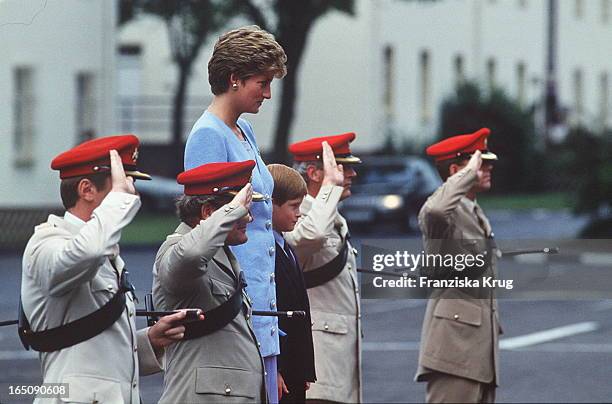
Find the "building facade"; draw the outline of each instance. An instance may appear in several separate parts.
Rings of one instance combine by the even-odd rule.
[[[318,20],[312,31],[300,71],[296,116],[291,133],[293,141],[312,136],[353,130],[360,135],[356,147],[367,151],[381,147],[387,134],[392,133],[396,142],[425,143],[436,134],[440,103],[463,80],[477,80],[485,90],[497,86],[528,108],[542,105],[546,80],[548,2],[540,0],[450,0],[438,1],[356,0],[356,14],[352,16],[331,12]],[[557,90],[561,107],[566,111],[569,125],[580,123],[597,129],[610,126],[610,76],[612,69],[612,41],[611,0],[557,0]],[[155,18],[141,18],[122,29],[118,36],[121,44],[140,47],[140,90],[142,95],[170,96],[176,77],[169,52],[165,26]],[[191,80],[190,95],[200,97],[187,119],[200,113],[211,97],[207,81],[206,65],[212,50],[213,37],[202,51]],[[279,86],[274,82],[272,100],[266,102],[258,115],[250,116],[264,151],[272,146]],[[147,141],[164,143],[170,138],[169,130],[161,128],[154,133],[141,133]],[[237,20],[232,27],[243,24]]]
[[[54,156],[82,141],[97,136],[115,133],[115,39],[116,5],[113,1],[54,0],[44,1],[32,0],[0,0],[0,42],[2,49],[0,60],[0,127],[0,148],[2,155],[0,162],[0,189],[0,209],[47,208],[60,206],[58,175],[50,170],[50,162]]]

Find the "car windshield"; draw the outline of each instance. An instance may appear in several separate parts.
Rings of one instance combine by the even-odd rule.
[[[379,165],[364,165],[365,166],[359,167],[358,174],[355,182],[361,185],[386,184],[405,184],[407,180],[413,176],[415,171],[412,167],[401,164]]]

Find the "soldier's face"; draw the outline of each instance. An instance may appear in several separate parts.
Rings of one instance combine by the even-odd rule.
[[[281,232],[287,232],[293,230],[300,216],[300,206],[303,200],[303,197],[292,199],[287,201],[281,205],[273,204],[273,216],[272,221],[274,230]]]
[[[343,168],[344,176],[343,191],[340,200],[344,200],[352,195],[351,189],[352,183],[353,178],[357,176],[356,172],[352,165],[344,165]]]
[[[247,227],[247,224],[253,221],[250,211],[249,213],[236,222],[233,227],[227,235],[225,244],[230,245],[238,245],[243,244],[247,242],[248,238],[246,231]]]
[[[482,192],[490,190],[491,186],[491,173],[493,169],[493,163],[483,160],[481,167],[478,171],[478,182],[475,187],[475,192]]]

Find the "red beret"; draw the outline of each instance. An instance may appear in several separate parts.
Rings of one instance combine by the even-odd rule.
[[[293,154],[295,161],[313,161],[322,160],[322,142],[327,141],[333,151],[338,163],[353,164],[362,163],[358,157],[352,155],[348,144],[353,141],[357,135],[351,132],[338,135],[318,137],[295,143],[289,146],[289,152]]]
[[[136,178],[150,180],[151,178],[148,174],[140,172],[136,165],[138,154],[139,139],[134,135],[128,134],[126,135],[111,136],[93,139],[80,144],[73,148],[60,154],[53,159],[51,163],[51,168],[60,171],[60,178],[63,179],[104,172],[110,173],[110,157],[109,152],[114,149],[118,152],[122,161],[126,175]]]
[[[220,162],[204,164],[181,173],[177,177],[177,183],[184,185],[184,193],[187,195],[234,195],[250,181],[253,169],[256,164],[254,160],[249,160],[238,162]],[[264,196],[259,193],[253,191],[253,201],[259,201],[264,200]]]
[[[491,131],[487,128],[483,128],[473,133],[454,136],[443,140],[428,147],[426,150],[427,155],[434,157],[436,162],[447,160],[466,154],[471,154],[477,150],[482,151],[482,158],[486,160],[497,160],[497,156],[493,153],[489,152],[487,146],[487,138]]]

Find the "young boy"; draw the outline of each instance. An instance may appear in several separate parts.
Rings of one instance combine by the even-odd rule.
[[[268,168],[274,180],[272,225],[276,244],[276,260],[275,269],[277,304],[277,309],[282,311],[291,310],[302,310],[306,312],[306,318],[279,318],[279,327],[288,335],[281,337],[280,344],[281,352],[278,358],[278,375],[279,397],[281,403],[292,403],[305,402],[305,392],[316,379],[315,373],[314,358],[309,301],[302,273],[295,254],[289,245],[283,238],[282,233],[292,231],[300,215],[300,206],[304,197],[307,193],[306,183],[298,172],[286,166],[279,164],[270,164]]]

